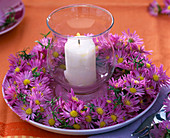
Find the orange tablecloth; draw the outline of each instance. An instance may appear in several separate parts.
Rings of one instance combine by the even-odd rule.
[[[26,10],[25,16],[23,20],[16,28],[9,32],[5,34],[0,36],[0,60],[0,83],[2,84],[3,79],[6,73],[9,68],[8,57],[10,54],[14,54],[18,51],[20,51],[28,47],[32,48],[35,44],[34,40],[40,39],[41,37],[40,33],[47,33],[49,30],[46,24],[46,18],[50,12],[57,8],[71,4],[80,3],[87,3],[96,5],[104,8],[108,10],[114,15],[115,23],[111,31],[113,33],[121,34],[121,32],[129,28],[133,32],[135,29],[137,32],[144,40],[146,50],[153,50],[152,55],[148,58],[152,58],[152,60],[157,66],[164,65],[164,69],[167,70],[167,74],[170,75],[170,69],[169,71],[170,63],[170,17],[167,16],[151,17],[147,11],[148,4],[153,0],[80,0],[30,0],[23,0]],[[69,136],[51,133],[37,128],[21,120],[16,114],[12,112],[3,99],[1,89],[0,92],[0,136],[21,136],[48,137],[71,137]],[[164,1],[160,0],[158,2],[162,5]]]

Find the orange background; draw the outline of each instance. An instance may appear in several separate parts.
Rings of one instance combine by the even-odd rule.
[[[111,31],[113,33],[121,34],[121,32],[129,28],[132,32],[136,30],[138,35],[143,38],[146,50],[153,50],[152,55],[148,57],[151,58],[154,64],[158,66],[163,63],[165,71],[166,70],[169,77],[170,75],[170,69],[169,71],[170,63],[170,16],[162,15],[158,17],[153,17],[148,14],[147,8],[149,4],[153,0],[23,0],[25,7],[26,12],[23,21],[15,28],[9,32],[0,36],[0,73],[0,83],[2,84],[3,79],[8,69],[9,69],[8,56],[24,49],[25,48],[30,47],[30,49],[36,44],[34,41],[39,39],[42,37],[39,33],[47,33],[49,30],[46,24],[46,19],[50,12],[57,8],[71,4],[82,3],[93,4],[104,8],[111,12],[114,17],[115,21],[114,25]],[[0,90],[0,136],[22,135],[42,137],[71,137],[69,136],[56,134],[45,131],[32,126],[27,123],[23,121],[14,113],[10,109],[6,104],[2,97],[2,93]],[[163,7],[163,0],[159,0],[158,3]]]

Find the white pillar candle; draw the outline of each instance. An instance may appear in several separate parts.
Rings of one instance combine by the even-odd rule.
[[[93,84],[96,80],[96,60],[95,49],[95,45],[92,39],[89,38],[85,39],[83,38],[81,39],[82,36],[79,36],[79,40],[76,36],[73,38],[68,38],[68,39],[65,45],[65,59],[66,69],[64,72],[65,77],[70,84],[76,86],[87,86]]]

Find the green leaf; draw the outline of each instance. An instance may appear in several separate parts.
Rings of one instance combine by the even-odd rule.
[[[36,42],[42,46],[43,49],[44,47],[44,45],[40,42],[38,40],[34,41]]]
[[[51,32],[50,30],[47,34],[39,33],[42,35],[46,38]]]

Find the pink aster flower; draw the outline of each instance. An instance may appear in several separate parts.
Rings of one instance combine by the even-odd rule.
[[[34,120],[34,119],[36,116],[35,112],[36,114],[36,112],[39,108],[40,107],[32,103],[34,102],[30,101],[30,103],[16,102],[16,106],[15,104],[14,109],[16,112],[21,118],[21,119],[26,120],[30,120],[28,119]]]
[[[139,84],[141,83],[138,84],[137,85],[133,79],[132,77],[129,82],[128,80],[126,83],[126,87],[122,88],[128,91],[127,92],[131,95],[136,96],[140,96],[144,95],[144,91],[145,93],[143,85]]]
[[[38,90],[34,88],[33,87],[32,92],[30,96],[30,100],[32,100],[34,104],[41,106],[39,105],[44,104],[45,104],[45,100],[43,94],[42,96],[41,92],[37,91]]]
[[[26,69],[30,71],[36,71],[37,72],[38,70],[38,73],[41,68],[42,68],[41,61],[37,59],[33,60],[35,59],[32,59],[28,62],[27,63]]]
[[[122,106],[118,105],[120,106],[116,106],[115,110],[114,108],[115,107],[109,104],[108,105],[108,114],[107,115],[109,124],[113,124],[112,125],[123,122],[124,120],[125,122],[125,117],[126,115],[125,110],[121,110],[123,109]]]
[[[118,49],[116,52],[115,50],[115,54],[117,63],[116,67],[124,68],[124,64],[127,64],[127,60],[128,54],[125,50],[126,49],[120,49],[122,50]]]
[[[108,120],[106,116],[102,116],[100,119],[95,122],[95,125],[99,126],[98,127],[98,128],[102,128],[108,126],[109,124]]]
[[[88,107],[83,109],[87,109],[82,111],[82,116],[81,114],[80,120],[82,120],[82,124],[83,124],[85,129],[94,129],[94,125],[95,123],[90,112],[90,108]]]
[[[95,118],[99,119],[99,117],[100,119],[102,115],[103,117],[106,113],[106,101],[104,97],[101,97],[94,99],[91,101],[91,105],[92,103],[94,107],[93,106],[92,111],[91,114],[92,112],[92,117]]]
[[[143,39],[139,38],[139,35],[136,34],[136,31],[133,32],[135,33],[130,33],[130,32],[129,28],[127,34],[126,32],[122,32],[124,38],[127,43],[134,46],[135,45],[142,45],[143,44],[143,40],[142,42]],[[132,46],[132,48],[133,48],[133,47]]]
[[[47,86],[50,84],[50,78],[44,75],[40,75],[37,79],[36,77],[35,83],[35,87],[40,86],[46,87]]]
[[[150,4],[148,8],[148,12],[149,10],[150,15],[154,16],[158,16],[158,15],[161,11],[161,9],[159,5],[156,0],[155,0],[151,3]]]
[[[140,102],[138,97],[135,97],[131,96],[133,95],[129,96],[125,95],[127,96],[122,96],[122,100],[124,107],[128,113],[135,112],[139,111],[140,107],[138,106],[139,102]]]
[[[78,99],[78,98],[75,94],[72,88],[71,89],[71,93],[68,94],[68,96],[69,100],[78,104],[82,104],[81,103],[83,104],[83,101]]]
[[[165,6],[164,8],[163,8],[161,13],[164,14],[170,15],[170,0],[164,0]]]
[[[54,96],[50,87],[45,85],[40,86],[39,84],[36,84],[32,86],[31,89],[32,91],[36,91],[39,92],[40,95],[46,100],[50,100],[52,96],[53,98]]]
[[[68,123],[69,121],[70,126],[71,126],[76,123],[77,123],[78,125],[81,120],[79,119],[81,112],[81,111],[84,107],[84,105],[82,104],[78,104],[74,102],[67,102],[69,103],[65,103],[64,108],[61,110],[64,111],[60,114],[64,117],[63,118],[67,120]]]
[[[4,25],[6,18],[4,13],[1,9],[0,11],[0,27]]]
[[[7,99],[9,104],[12,105],[18,100],[17,96],[18,94],[18,90],[16,90],[16,87],[12,86],[8,88],[7,88],[5,92],[5,97],[3,98]]]
[[[23,59],[16,57],[15,56],[11,54],[9,57],[10,69],[9,71],[11,76],[14,77],[11,75],[15,75],[14,76],[19,73],[23,71],[24,69],[25,63],[26,63]]]
[[[53,112],[51,108],[47,108],[45,111],[44,115],[45,117],[43,120],[43,124],[48,125],[46,126],[57,127],[61,125],[60,121],[56,120],[59,119],[61,120],[61,116],[60,118],[59,114]],[[55,117],[54,115],[55,113]]]
[[[31,86],[35,86],[33,85],[34,83],[34,78],[31,71],[26,71],[19,73],[16,77],[16,81],[20,89],[22,89],[26,88],[26,89]]]
[[[157,86],[155,85],[164,86],[168,86],[170,82],[169,83],[169,78],[166,74],[166,71],[163,71],[163,65],[161,65],[160,68],[158,68],[155,66],[154,66],[150,69],[150,73],[149,71],[147,75],[148,75],[148,76],[152,81],[152,86],[155,87]]]

